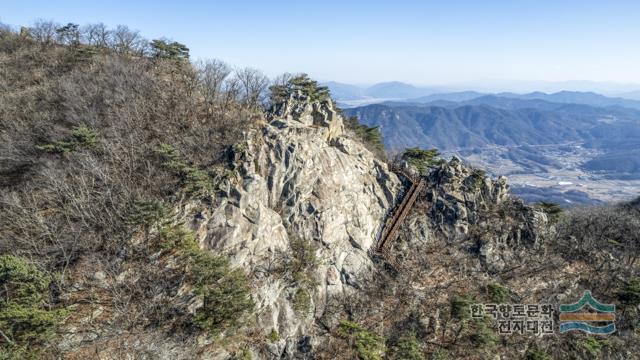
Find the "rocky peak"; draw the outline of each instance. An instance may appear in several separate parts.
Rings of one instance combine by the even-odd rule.
[[[428,192],[427,196],[434,204],[435,216],[443,216],[441,223],[451,224],[455,221],[459,226],[456,230],[461,234],[466,234],[468,230],[468,225],[476,222],[473,213],[491,208],[500,204],[509,198],[507,179],[503,175],[495,180],[490,179],[483,170],[464,165],[458,158],[454,157],[450,161],[437,167],[426,176]]]
[[[285,101],[275,105],[269,117],[273,120],[277,119],[287,121],[296,121],[308,126],[315,126],[325,130],[322,133],[324,141],[330,141],[344,134],[344,125],[342,117],[338,114],[331,99],[319,100],[313,100],[309,95],[305,95],[302,90],[296,90]]]
[[[255,298],[257,305],[257,322],[262,329],[277,331],[281,340],[272,346],[269,357],[279,357],[296,352],[295,345],[302,337],[313,335],[315,321],[321,321],[332,327],[336,319],[329,304],[332,300],[358,290],[370,275],[374,266],[368,252],[375,244],[387,214],[394,205],[400,182],[394,173],[359,142],[344,136],[342,119],[330,101],[310,101],[300,91],[272,111],[271,121],[261,129],[248,135],[245,143],[237,147],[243,151],[237,156],[241,170],[235,179],[224,184],[221,196],[211,208],[198,214],[198,220],[192,223],[203,247],[229,255],[233,263],[254,274]],[[301,240],[313,249],[318,264],[307,271],[312,285],[304,285],[278,270],[294,255],[293,244]],[[308,308],[300,309],[300,290],[309,293]]]

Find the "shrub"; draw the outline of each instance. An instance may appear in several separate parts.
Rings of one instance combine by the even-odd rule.
[[[298,288],[294,295],[293,302],[293,306],[294,310],[300,314],[305,315],[310,311],[311,301],[311,296],[309,292],[305,289],[301,287],[302,288]]]
[[[596,267],[605,266],[605,269],[616,266],[617,262],[602,259],[596,255],[606,251],[618,259],[626,267],[632,268],[640,256],[640,244],[637,240],[637,235],[640,231],[640,223],[637,211],[627,204],[621,205],[609,205],[573,208],[565,212],[559,219],[557,226],[557,235],[554,242],[555,251],[569,260],[579,258]]]
[[[67,313],[64,309],[52,309],[48,303],[49,293],[49,286],[52,279],[40,271],[32,264],[24,259],[9,255],[1,255],[0,260],[0,296],[3,300],[0,304],[0,329],[6,338],[4,342],[4,350],[8,352],[21,352],[20,348],[24,346],[31,347],[43,344],[52,338],[56,328],[62,321]]]
[[[91,147],[95,146],[97,135],[95,131],[83,125],[72,128],[71,135],[62,140],[52,143],[38,146],[38,149],[51,153],[64,154],[71,152],[80,147]]]
[[[294,236],[289,236],[292,257],[287,265],[287,272],[289,272],[294,282],[301,286],[313,285],[313,279],[310,277],[309,270],[313,269],[318,263],[315,246],[308,240]]]
[[[240,268],[231,268],[227,258],[213,254],[209,251],[200,249],[194,237],[192,232],[179,225],[164,227],[160,233],[161,238],[165,248],[176,250],[185,259],[187,270],[188,281],[193,284],[195,293],[203,299],[203,306],[197,309],[193,320],[195,325],[204,330],[209,332],[215,336],[226,330],[235,328],[243,322],[245,316],[254,309],[254,303],[250,296],[251,290],[248,278]]]
[[[424,359],[424,357],[421,349],[421,345],[416,338],[415,332],[410,331],[402,334],[398,339],[396,344],[393,348],[392,355],[390,358],[394,359],[405,360],[420,360]]]
[[[156,150],[156,154],[160,155],[162,159],[162,166],[172,171],[182,179],[182,187],[185,193],[198,196],[198,195],[202,196],[207,194],[214,190],[214,180],[210,174],[204,170],[192,165],[188,164],[173,146],[162,143]]]
[[[536,348],[532,348],[527,352],[526,359],[529,360],[553,360],[553,358],[545,352],[543,350]]]
[[[594,357],[598,356],[604,347],[608,346],[608,341],[603,339],[597,339],[593,337],[588,337],[580,342],[581,347],[585,349],[588,353],[590,355]]]
[[[448,360],[449,358],[449,354],[447,350],[441,348],[439,349],[438,349],[432,353],[430,359],[433,360]]]
[[[131,225],[138,225],[143,227],[147,233],[153,227],[159,225],[168,218],[170,211],[168,207],[165,203],[158,201],[136,201],[131,208],[128,217],[127,223]]]
[[[182,172],[188,167],[187,163],[183,160],[178,151],[173,145],[162,143],[156,148],[155,152],[161,157],[162,161],[161,165],[166,168],[178,172]]]
[[[241,269],[231,269],[226,261],[221,262],[218,257],[208,254],[194,259],[193,276],[201,280],[195,283],[195,293],[203,298],[203,306],[197,310],[194,320],[195,324],[215,335],[225,330],[236,327],[243,321],[243,317],[255,307],[250,295],[250,289],[248,279]]]
[[[469,177],[470,178],[471,188],[476,192],[480,190],[484,181],[486,177],[486,173],[484,170],[478,169],[474,169],[472,173]]]
[[[252,360],[253,358],[252,353],[247,349],[241,349],[243,350],[236,351],[230,358],[230,360]]]
[[[0,347],[0,360],[36,360],[41,359],[41,355],[39,351],[32,349],[30,349],[25,346],[8,346],[10,347],[4,346],[6,347]]]
[[[193,232],[178,223],[177,225],[166,225],[161,228],[159,232],[160,246],[165,249],[174,250],[186,257],[188,257],[198,252],[200,248],[194,236]]]
[[[345,127],[353,132],[358,139],[371,151],[377,156],[383,160],[385,156],[385,152],[382,135],[378,126],[372,127],[360,123],[357,116],[352,116],[345,120]]]
[[[315,284],[315,280],[312,276],[312,270],[317,266],[318,262],[315,246],[309,241],[299,237],[289,234],[291,252],[292,256],[285,259],[284,268],[284,273],[297,288],[292,299],[294,311],[302,315],[306,314],[310,311],[311,303],[311,295],[310,290]]]
[[[280,338],[278,333],[275,329],[271,329],[271,330],[268,336],[268,340],[273,343],[274,342],[276,342],[280,340]]]
[[[474,345],[480,348],[488,348],[493,347],[496,343],[498,338],[493,329],[488,324],[489,320],[485,319],[475,319],[472,323],[470,339]]]
[[[344,320],[339,323],[338,335],[348,340],[350,344],[357,354],[359,359],[364,360],[381,360],[385,352],[384,339],[380,336],[364,328],[358,324],[347,320]]]
[[[94,146],[96,142],[97,135],[95,131],[89,128],[85,125],[81,125],[73,128],[71,134],[71,139],[79,146]]]
[[[510,292],[509,289],[504,287],[497,283],[491,283],[487,285],[487,292],[492,302],[499,303],[503,303],[509,299]]]
[[[459,320],[465,320],[471,318],[470,307],[473,302],[469,298],[457,295],[454,295],[451,300],[450,304],[452,317]]]
[[[188,194],[199,195],[204,195],[211,192],[214,188],[214,185],[212,179],[206,171],[192,167],[188,167],[185,171],[184,176],[184,183],[183,187],[184,191]]]

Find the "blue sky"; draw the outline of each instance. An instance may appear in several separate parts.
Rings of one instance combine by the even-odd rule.
[[[163,1],[86,1],[3,0],[0,12],[0,21],[13,25],[31,24],[37,17],[81,24],[100,22],[110,25],[124,24],[139,30],[148,38],[166,37],[189,45],[193,58],[219,58],[233,65],[257,67],[272,76],[285,72],[306,72],[318,79],[360,83],[396,80],[422,84],[453,84],[506,83],[518,80],[549,81],[585,80],[640,84],[640,1],[543,0],[531,1],[510,0],[386,1],[304,1]]]

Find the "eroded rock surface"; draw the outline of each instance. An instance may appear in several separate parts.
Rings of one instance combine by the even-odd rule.
[[[458,240],[476,242],[469,245],[478,252],[483,263],[488,270],[501,270],[518,263],[519,257],[531,249],[538,247],[546,235],[553,231],[544,212],[524,203],[519,199],[511,197],[508,190],[507,180],[504,176],[492,181],[482,170],[472,168],[463,164],[455,157],[450,161],[443,164],[431,171],[426,177],[427,184],[424,199],[428,205],[423,211],[428,215],[424,218],[413,216],[404,228],[407,238],[418,242],[422,239],[442,237],[451,242]]]
[[[344,136],[342,118],[333,109],[330,103],[300,103],[295,101],[288,104],[261,131],[249,135],[241,153],[241,179],[227,183],[220,204],[209,212],[197,227],[203,247],[230,255],[233,263],[253,273],[255,279],[258,326],[265,329],[275,329],[282,340],[271,350],[274,356],[294,353],[301,338],[313,333],[314,319],[330,319],[326,305],[332,298],[357,289],[371,272],[373,265],[368,253],[376,241],[387,213],[394,204],[400,183],[396,175],[388,170],[386,164],[378,160],[360,143]],[[292,284],[272,269],[282,256],[291,253],[290,242],[294,237],[310,242],[316,250],[318,261],[311,274],[316,284],[311,291],[311,308],[308,314],[294,310],[294,291]]]

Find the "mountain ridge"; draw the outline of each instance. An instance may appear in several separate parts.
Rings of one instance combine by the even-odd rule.
[[[596,107],[582,104],[556,103],[538,99],[529,100],[486,95],[471,100],[459,102],[438,101],[424,104],[418,103],[388,102],[344,109],[346,116],[357,116],[366,126],[379,126],[386,147],[392,151],[399,152],[408,147],[435,148],[448,156],[456,155],[475,165],[483,167],[497,175],[517,176],[515,184],[526,190],[532,184],[548,188],[549,197],[557,200],[562,192],[567,190],[576,191],[566,197],[567,205],[580,197],[588,202],[613,198],[623,200],[632,196],[635,182],[640,178],[640,110],[617,107]],[[525,199],[540,199],[541,191],[526,191]],[[598,179],[614,180],[611,185]],[[563,184],[571,184],[569,188],[563,188]],[[590,195],[575,197],[577,193]],[[620,187],[627,189],[621,193]],[[588,196],[595,196],[593,201]]]
[[[640,98],[636,97],[636,92],[628,92],[610,96],[591,91],[562,90],[553,92],[548,92],[537,91],[521,93],[511,92],[486,92],[470,90],[462,90],[445,92],[441,90],[448,88],[443,86],[418,86],[398,81],[382,82],[367,86],[361,86],[329,81],[322,84],[328,86],[336,100],[342,101],[349,100],[361,100],[366,98],[381,99],[395,99],[409,102],[424,103],[441,100],[452,101],[468,101],[482,96],[491,95],[500,97],[530,100],[535,99],[561,103],[572,103],[603,107],[610,106],[619,106],[640,109]],[[627,99],[623,96],[628,93]]]

